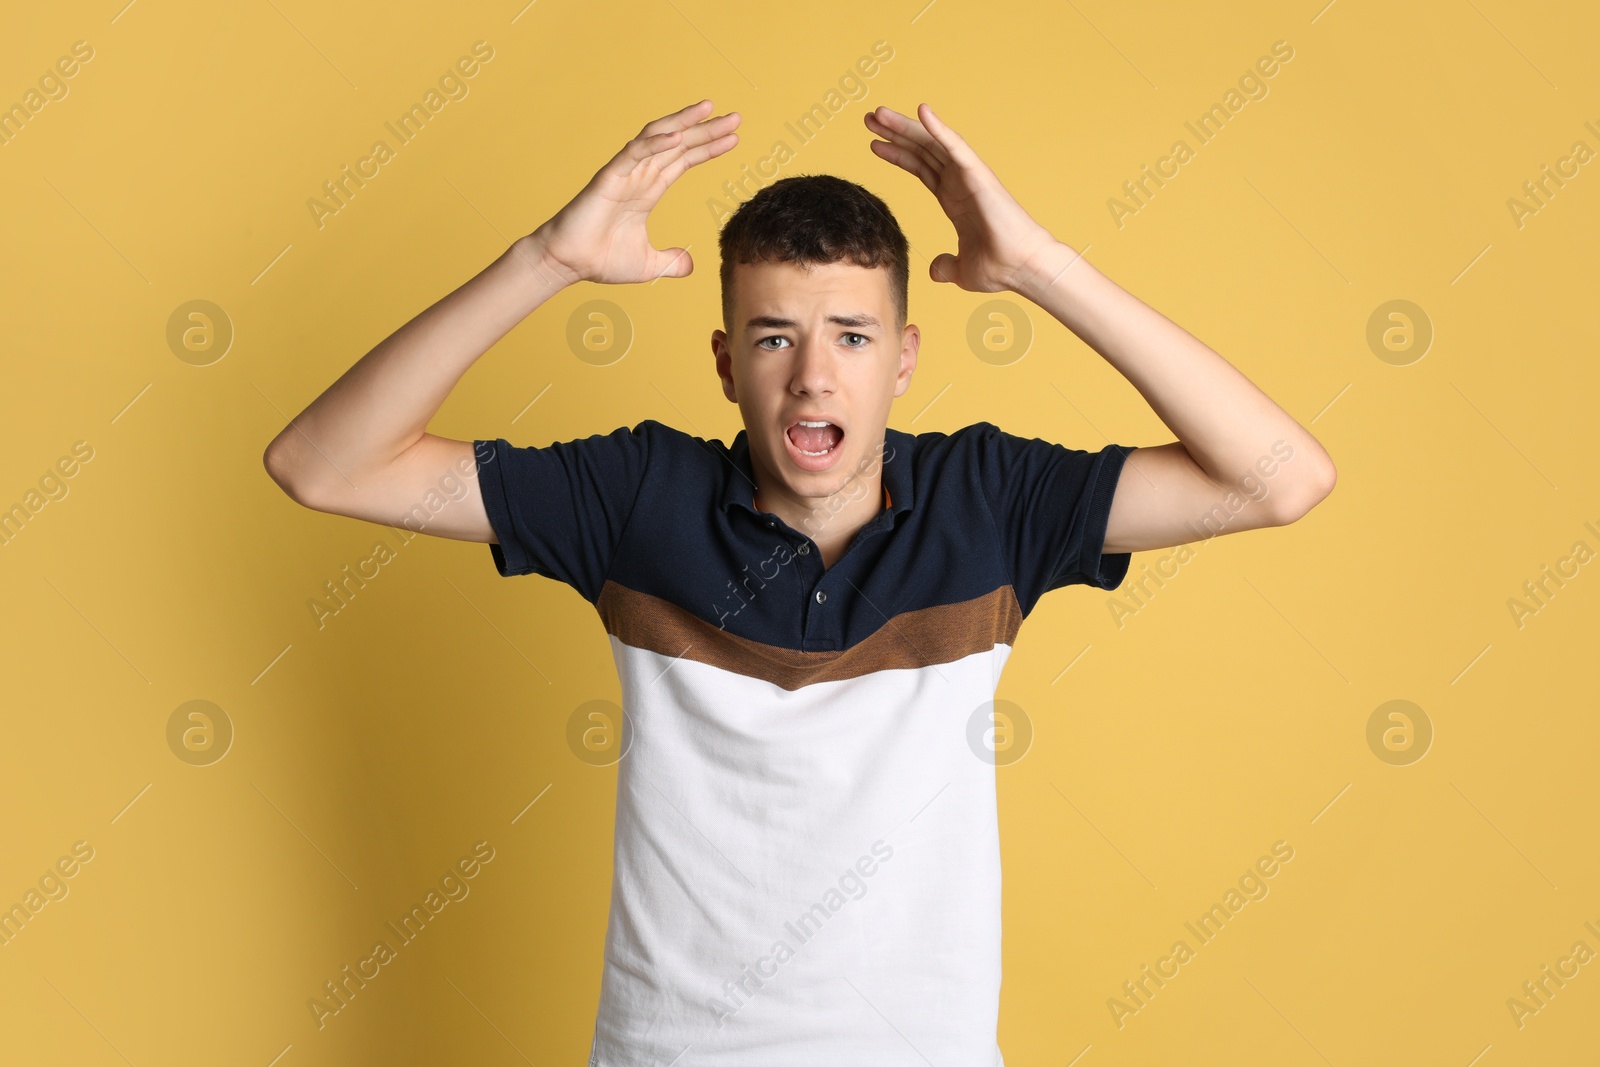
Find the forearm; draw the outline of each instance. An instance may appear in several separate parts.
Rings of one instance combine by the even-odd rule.
[[[1293,460],[1283,465],[1281,486],[1294,485],[1308,496],[1323,492],[1332,479],[1333,462],[1316,439],[1226,360],[1202,342],[1109,279],[1067,245],[1053,245],[1018,291],[1063,323],[1128,379],[1206,475],[1219,485],[1237,485],[1263,457],[1274,457],[1274,444],[1281,441],[1293,448]]]
[[[569,281],[545,259],[539,231],[521,239],[471,279],[414,317],[366,354],[308,406],[268,445],[267,468],[284,485],[358,485],[416,444],[454,386],[484,352]]]

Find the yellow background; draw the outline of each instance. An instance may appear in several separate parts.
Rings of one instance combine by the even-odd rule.
[[[926,337],[920,369],[891,422],[915,433],[984,421],[1084,448],[1172,439],[1123,378],[1037,307],[1027,356],[995,367],[966,347],[967,318],[984,298],[927,280],[953,233],[922,185],[869,153],[862,111],[932,102],[1054,234],[1231,360],[1324,443],[1340,469],[1336,492],[1300,524],[1210,542],[1120,628],[1099,589],[1057,591],[1029,618],[999,690],[1033,721],[1034,748],[1000,773],[1006,932],[1000,1039],[1008,1064],[1590,1064],[1600,1043],[1600,962],[1591,961],[1519,1029],[1505,1003],[1599,926],[1594,643],[1599,577],[1590,563],[1519,629],[1506,603],[1581,540],[1600,550],[1592,309],[1600,163],[1591,162],[1519,229],[1505,202],[1600,124],[1595,15],[1577,3],[1195,5],[641,2],[459,5],[109,3],[14,19],[0,41],[0,103],[17,100],[80,39],[95,55],[0,153],[6,261],[0,506],[15,504],[81,439],[95,454],[0,552],[5,654],[0,905],[18,900],[80,839],[96,853],[0,955],[0,1061],[35,1064],[584,1064],[590,1044],[608,899],[615,768],[585,766],[564,740],[572,708],[619,694],[599,620],[573,590],[544,579],[500,580],[485,547],[419,537],[319,631],[306,603],[386,531],[295,507],[259,463],[266,441],[351,362],[558,209],[643,122],[705,96],[744,115],[740,147],[684,176],[651,220],[658,246],[691,246],[690,279],[562,292],[471,370],[432,426],[439,433],[546,445],[650,418],[729,441],[740,424],[714,382],[708,336],[719,323],[714,221],[706,202],[757,160],[880,39],[895,54],[781,173],[832,172],[860,181],[890,202],[913,244],[911,308]],[[305,1003],[481,839],[496,849],[470,889],[319,1032]],[[305,204],[480,39],[495,57],[320,230]],[[1117,1027],[1107,1004],[1280,839],[1295,858],[1136,1015]],[[1106,204],[1281,39],[1295,56],[1137,215],[1116,226]],[[567,348],[567,316],[595,297],[621,305],[636,334],[626,358],[600,368]],[[1395,367],[1367,348],[1367,318],[1393,298],[1423,307],[1436,335],[1422,360]],[[165,340],[173,310],[199,298],[222,307],[236,334],[224,357],[204,367],[179,360]],[[220,705],[236,732],[223,760],[191,767],[167,746],[168,717],[194,698]],[[1436,733],[1424,759],[1395,767],[1367,747],[1367,719],[1391,698],[1420,705]]]

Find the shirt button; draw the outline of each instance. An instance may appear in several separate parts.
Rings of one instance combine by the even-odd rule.
[[[810,547],[809,543],[802,543],[797,550],[799,555],[808,555],[810,552]]]
[[[820,604],[825,602],[827,599],[827,595],[826,591],[822,589],[818,589],[815,594],[816,602]]]
[[[775,520],[768,520],[767,525],[775,528]]]

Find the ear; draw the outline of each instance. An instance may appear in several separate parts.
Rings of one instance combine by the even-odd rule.
[[[711,335],[711,344],[717,374],[721,380],[724,395],[730,402],[738,403],[732,373],[732,354],[725,331],[716,328]]]
[[[896,379],[894,397],[902,396],[909,387],[917,362],[920,343],[920,329],[914,324],[907,324],[903,331],[898,375]]]

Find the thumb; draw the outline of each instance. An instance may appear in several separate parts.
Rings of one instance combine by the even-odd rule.
[[[674,248],[663,250],[655,250],[651,272],[656,278],[665,277],[681,278],[691,273],[693,269],[693,260],[685,248]]]
[[[957,257],[947,253],[941,253],[930,262],[930,276],[933,281],[954,283],[958,276],[958,261]]]

